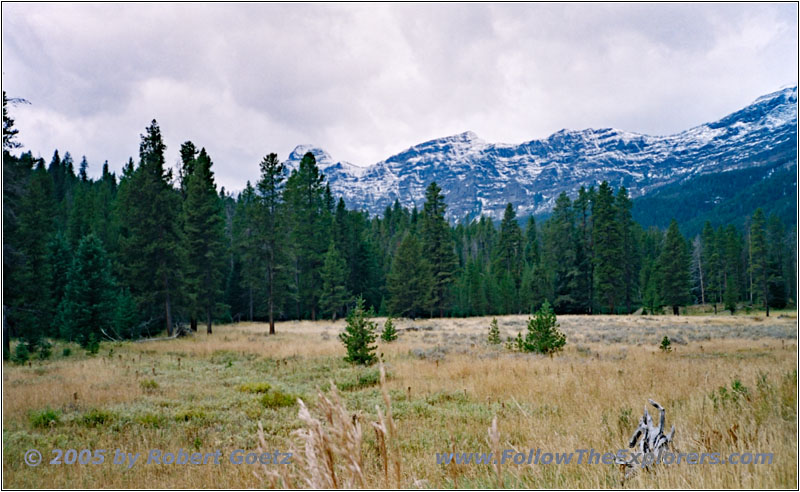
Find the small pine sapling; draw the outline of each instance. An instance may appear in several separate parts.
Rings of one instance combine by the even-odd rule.
[[[384,325],[383,330],[381,334],[381,339],[385,342],[391,342],[397,339],[398,337],[397,331],[394,326],[392,318],[388,317]]]
[[[552,355],[555,352],[562,350],[566,342],[566,336],[558,330],[559,325],[557,321],[556,316],[548,302],[545,302],[535,315],[535,317],[529,319],[526,336],[519,342],[521,351],[529,352],[533,352]]]
[[[488,337],[488,342],[493,345],[497,345],[501,343],[500,333],[499,330],[497,319],[493,318],[492,322],[490,323]]]
[[[671,342],[668,336],[664,336],[660,344],[659,348],[663,353],[667,353],[672,351],[671,344]]]
[[[369,320],[369,315],[364,308],[364,300],[360,295],[356,301],[356,305],[347,315],[347,324],[344,332],[340,333],[339,337],[347,350],[346,361],[354,364],[369,365],[375,362],[377,359],[375,354],[376,346],[371,344],[375,341],[377,335],[376,330],[377,326],[375,322]]]

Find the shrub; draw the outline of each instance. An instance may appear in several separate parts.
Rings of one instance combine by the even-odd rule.
[[[282,392],[278,390],[273,390],[263,395],[260,400],[261,404],[265,407],[271,409],[290,406],[294,405],[297,401],[297,397],[293,395]]]
[[[42,340],[39,346],[39,351],[38,356],[40,360],[46,360],[51,356],[52,352],[52,346],[47,340]]]
[[[388,317],[384,325],[383,330],[381,334],[381,339],[386,342],[391,342],[397,339],[398,335],[393,323],[392,317]]]
[[[97,409],[93,409],[82,415],[81,422],[88,427],[93,427],[102,426],[111,423],[116,417],[116,415],[108,411]]]
[[[490,323],[488,337],[488,341],[490,344],[497,345],[501,343],[500,334],[497,319],[493,318],[492,322]]]
[[[206,414],[203,410],[195,409],[190,409],[176,413],[174,418],[176,422],[204,421],[208,418]]]
[[[666,336],[665,335],[661,341],[659,348],[663,353],[671,352],[672,348],[671,347],[671,343],[670,339]]]
[[[557,322],[556,316],[549,303],[545,302],[533,317],[528,320],[527,332],[524,338],[519,334],[517,340],[517,346],[522,351],[549,354],[562,350],[566,342],[566,336],[558,330],[559,325]]]
[[[69,347],[65,347],[62,351],[62,356],[65,357],[69,357],[71,354],[71,350]]]
[[[238,387],[239,391],[247,393],[266,393],[270,390],[271,386],[269,383],[263,382],[256,382],[254,383],[247,383],[243,384]]]
[[[30,352],[25,342],[19,342],[16,346],[13,354],[11,358],[12,362],[20,365],[25,364],[28,360],[30,356]]]
[[[165,420],[162,416],[148,413],[137,417],[136,422],[145,427],[158,428],[163,427]]]
[[[155,380],[151,379],[145,379],[141,381],[140,382],[140,387],[146,392],[152,392],[158,389],[159,385]]]
[[[380,374],[378,370],[368,370],[360,374],[359,374],[357,378],[336,383],[337,389],[344,391],[352,391],[378,385],[380,381]]]
[[[89,355],[96,355],[99,351],[100,343],[97,337],[94,333],[90,333],[88,338],[85,344],[85,349]]]
[[[30,423],[33,427],[40,428],[50,427],[56,425],[60,422],[60,414],[58,411],[48,408],[37,412],[32,412],[29,416]]]
[[[347,314],[347,325],[344,332],[340,333],[339,337],[347,350],[347,355],[345,361],[356,364],[369,365],[375,362],[377,358],[375,354],[376,346],[371,344],[376,340],[376,323],[370,321],[367,313],[364,308],[364,299],[359,295],[354,308]]]

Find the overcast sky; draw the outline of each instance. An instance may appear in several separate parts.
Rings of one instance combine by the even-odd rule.
[[[336,158],[367,166],[423,141],[471,130],[487,141],[515,143],[545,137],[563,128],[612,127],[649,134],[671,134],[721,117],[780,87],[798,82],[797,4],[434,4],[60,4],[3,3],[2,8],[2,84],[8,96],[28,99],[31,105],[12,108],[24,146],[49,161],[54,149],[71,152],[77,161],[85,154],[95,176],[106,158],[114,171],[138,151],[139,136],[152,118],[158,119],[166,140],[168,164],[177,163],[179,144],[187,139],[207,148],[215,163],[218,182],[230,189],[241,189],[247,179],[257,180],[260,157],[276,151],[283,160],[297,144],[316,144]]]

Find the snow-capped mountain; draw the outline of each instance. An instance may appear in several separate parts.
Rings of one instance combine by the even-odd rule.
[[[311,146],[298,146],[286,161],[290,168],[296,167],[303,155],[309,151],[314,154],[335,195],[343,196],[349,207],[368,210],[372,214],[380,214],[397,199],[405,206],[422,205],[426,187],[435,180],[445,193],[449,219],[458,220],[483,214],[499,219],[508,201],[516,205],[518,216],[550,211],[558,194],[565,191],[573,197],[579,187],[594,185],[605,180],[616,187],[624,184],[632,197],[641,196],[661,186],[701,174],[715,173],[750,167],[796,164],[797,138],[797,86],[760,97],[750,105],[713,123],[707,123],[671,136],[649,136],[611,128],[574,131],[562,130],[543,140],[533,140],[520,144],[487,143],[471,132],[424,142],[369,167],[361,167],[345,162],[335,162],[324,150]]]

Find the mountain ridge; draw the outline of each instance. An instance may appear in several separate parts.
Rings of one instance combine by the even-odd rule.
[[[712,122],[705,123],[671,135],[655,136],[609,128],[574,130],[563,129],[543,139],[534,139],[518,144],[488,143],[471,131],[421,142],[368,167],[335,160],[321,148],[311,145],[297,146],[287,161],[287,167],[293,170],[307,150],[314,154],[334,193],[343,197],[348,206],[379,215],[397,199],[405,206],[422,206],[425,188],[432,181],[437,181],[445,193],[449,220],[469,219],[484,214],[496,219],[501,216],[507,202],[514,203],[520,216],[545,213],[551,209],[556,198],[563,190],[573,197],[580,186],[590,186],[604,180],[616,187],[624,184],[633,198],[644,196],[666,185],[698,175],[756,167],[767,167],[791,158],[796,163],[797,133],[797,85],[757,97],[750,105]]]

